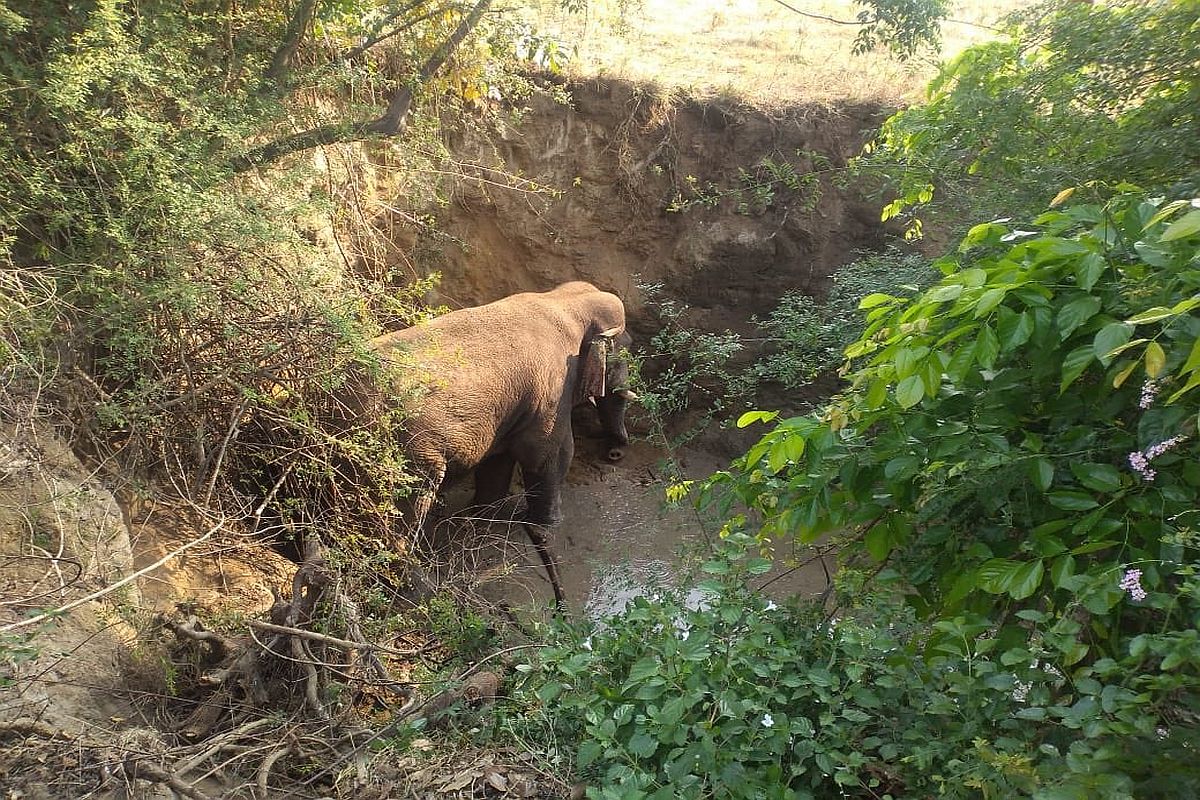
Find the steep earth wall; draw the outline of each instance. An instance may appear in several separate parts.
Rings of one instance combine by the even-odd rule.
[[[768,311],[787,290],[822,295],[832,269],[851,259],[853,251],[878,247],[882,236],[876,205],[835,184],[835,177],[882,117],[880,108],[864,106],[812,106],[769,113],[737,105],[674,99],[631,84],[598,80],[565,87],[570,105],[536,97],[519,122],[489,134],[473,129],[452,135],[450,148],[480,179],[460,181],[441,216],[442,229],[460,244],[426,242],[425,270],[441,270],[440,299],[453,308],[478,304],[518,291],[543,290],[563,280],[583,278],[624,297],[635,333],[646,334],[655,326],[639,283],[661,284],[664,295],[692,307],[691,323],[705,329],[749,332],[748,317]],[[755,202],[750,192],[679,211],[668,210],[679,196],[695,198],[691,189],[761,186],[769,176],[759,166],[764,160],[792,166],[799,181],[812,183],[799,189],[775,182],[764,202]],[[551,200],[497,186],[493,169],[522,176],[560,192]],[[755,176],[748,183],[738,179],[742,169]],[[738,211],[739,201],[748,201],[749,208]]]

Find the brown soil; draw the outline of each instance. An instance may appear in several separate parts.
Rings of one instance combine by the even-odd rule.
[[[476,305],[519,291],[542,291],[566,280],[586,280],[623,296],[635,334],[650,335],[656,327],[639,284],[661,284],[664,295],[695,308],[693,323],[704,329],[752,333],[749,316],[769,311],[787,290],[822,295],[831,272],[859,250],[877,248],[883,239],[876,206],[833,184],[833,172],[859,151],[866,135],[883,117],[877,106],[805,106],[772,115],[736,104],[707,104],[654,94],[649,88],[600,80],[566,86],[571,101],[568,107],[544,97],[534,98],[518,124],[487,135],[477,129],[456,133],[450,145],[457,158],[476,166],[481,181],[461,181],[442,217],[442,231],[461,242],[460,247],[437,242],[438,256],[427,259],[425,269],[443,273],[437,299],[455,308]],[[741,169],[751,170],[765,158],[793,164],[799,173],[813,172],[813,151],[830,164],[818,179],[819,197],[811,209],[804,207],[809,194],[778,187],[771,203],[746,214],[736,213],[734,198],[679,213],[666,210],[692,176],[697,186],[735,187]],[[485,181],[495,169],[522,176],[562,193],[550,201]]]
[[[533,99],[518,121],[494,131],[477,128],[455,132],[449,144],[465,172],[479,178],[459,181],[440,215],[437,238],[397,241],[426,274],[437,270],[442,276],[433,301],[457,308],[485,303],[518,291],[543,291],[567,280],[587,280],[624,298],[635,343],[645,346],[661,326],[644,285],[659,285],[658,298],[689,306],[683,322],[703,332],[732,331],[751,340],[758,334],[751,317],[766,315],[789,290],[823,296],[832,272],[860,251],[880,248],[884,237],[877,205],[836,184],[834,178],[884,115],[875,105],[807,106],[769,113],[733,103],[700,103],[623,82],[595,80],[566,86],[568,106],[543,97]],[[555,548],[571,605],[598,613],[615,610],[629,585],[637,592],[671,570],[678,548],[701,541],[700,523],[687,511],[663,511],[664,451],[641,441],[617,467],[595,457],[599,446],[582,426],[577,428],[577,454],[564,498],[567,520],[557,532]],[[811,192],[776,186],[771,201],[739,214],[737,196],[678,212],[667,209],[690,186],[728,190],[739,185],[740,170],[752,171],[764,159],[794,165],[801,176],[824,162]],[[544,606],[550,595],[537,560],[517,529],[509,532],[500,557],[475,562],[475,567],[496,576],[501,596]],[[670,454],[688,478],[705,477],[748,446],[760,432],[712,429],[699,441]],[[816,562],[773,588],[787,592],[815,593],[825,588],[825,570]],[[499,174],[517,175],[558,192],[552,199],[499,185]],[[772,396],[758,399],[767,407],[798,406],[807,398]],[[463,507],[470,492],[460,489],[445,502],[444,512]],[[635,416],[630,429],[636,435],[648,432]],[[404,228],[403,220],[391,219],[379,227]]]

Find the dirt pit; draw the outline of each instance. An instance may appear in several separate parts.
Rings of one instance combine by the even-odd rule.
[[[646,86],[602,79],[563,86],[568,104],[536,96],[513,119],[454,132],[449,144],[465,176],[452,187],[434,234],[406,228],[402,215],[383,215],[376,227],[391,232],[393,271],[423,277],[437,271],[442,278],[431,300],[456,309],[485,303],[519,291],[545,291],[564,281],[585,280],[622,297],[648,382],[675,364],[686,364],[690,353],[660,352],[654,340],[664,325],[663,304],[674,307],[674,323],[702,333],[736,333],[747,345],[738,360],[751,361],[763,345],[754,319],[765,317],[788,291],[824,297],[833,271],[865,251],[882,249],[886,232],[878,221],[878,203],[841,182],[845,167],[886,112],[871,105],[813,105],[763,111],[730,100],[702,102]],[[577,453],[564,498],[565,521],[555,532],[554,547],[571,604],[596,616],[613,611],[631,596],[678,572],[678,549],[704,543],[706,524],[689,509],[664,510],[665,453],[642,440],[619,465],[609,465],[597,456],[602,446],[577,430]],[[518,529],[509,536],[499,563],[522,565],[511,576],[490,560],[468,555],[512,602],[547,603],[551,595],[536,553]],[[713,445],[729,435],[718,431],[671,455],[684,465],[684,478],[701,478],[724,466],[754,439],[744,436],[732,447]],[[816,562],[771,585],[773,592],[811,594],[826,588],[825,570]],[[795,396],[777,395],[753,400],[764,407],[795,411],[802,405]],[[469,487],[448,496],[445,509],[461,509],[470,499]],[[519,191],[503,188],[499,175],[518,175],[528,180]],[[553,196],[529,192],[533,184],[550,188]]]

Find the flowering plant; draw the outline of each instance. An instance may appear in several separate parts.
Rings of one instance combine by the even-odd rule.
[[[1200,454],[1195,437],[1200,390],[1200,200],[1167,202],[1129,191],[1102,205],[1080,204],[1052,210],[1020,226],[1001,220],[973,227],[954,255],[939,259],[943,280],[913,299],[874,293],[862,300],[866,330],[846,351],[847,388],[820,413],[779,421],[730,471],[716,474],[700,492],[699,501],[729,513],[736,501],[753,512],[733,517],[727,530],[746,529],[763,539],[841,540],[843,562],[870,570],[900,595],[931,628],[920,644],[925,655],[993,656],[1010,670],[1038,665],[1064,677],[1062,683],[1038,694],[1020,718],[1040,727],[1049,752],[992,731],[987,746],[1033,765],[1035,794],[1049,797],[1094,790],[1097,776],[1105,773],[1139,796],[1150,796],[1188,760],[1176,747],[1200,740],[1200,594],[1195,580],[1200,556]],[[739,424],[773,418],[773,414],[752,411]],[[977,623],[974,634],[964,634],[963,618]]]

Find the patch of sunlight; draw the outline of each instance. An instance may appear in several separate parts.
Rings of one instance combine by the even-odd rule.
[[[586,14],[566,14],[556,1],[546,0],[539,16],[539,28],[574,49],[567,73],[574,78],[616,76],[702,97],[726,95],[771,107],[807,102],[866,101],[899,104],[918,99],[941,59],[952,57],[966,47],[996,35],[992,26],[1007,12],[1026,4],[1029,0],[958,0],[943,27],[943,47],[939,56],[925,55],[902,64],[883,51],[856,57],[851,49],[859,27],[799,15],[776,0],[594,0]],[[804,12],[851,21],[862,8],[848,0],[787,0],[787,4]]]

